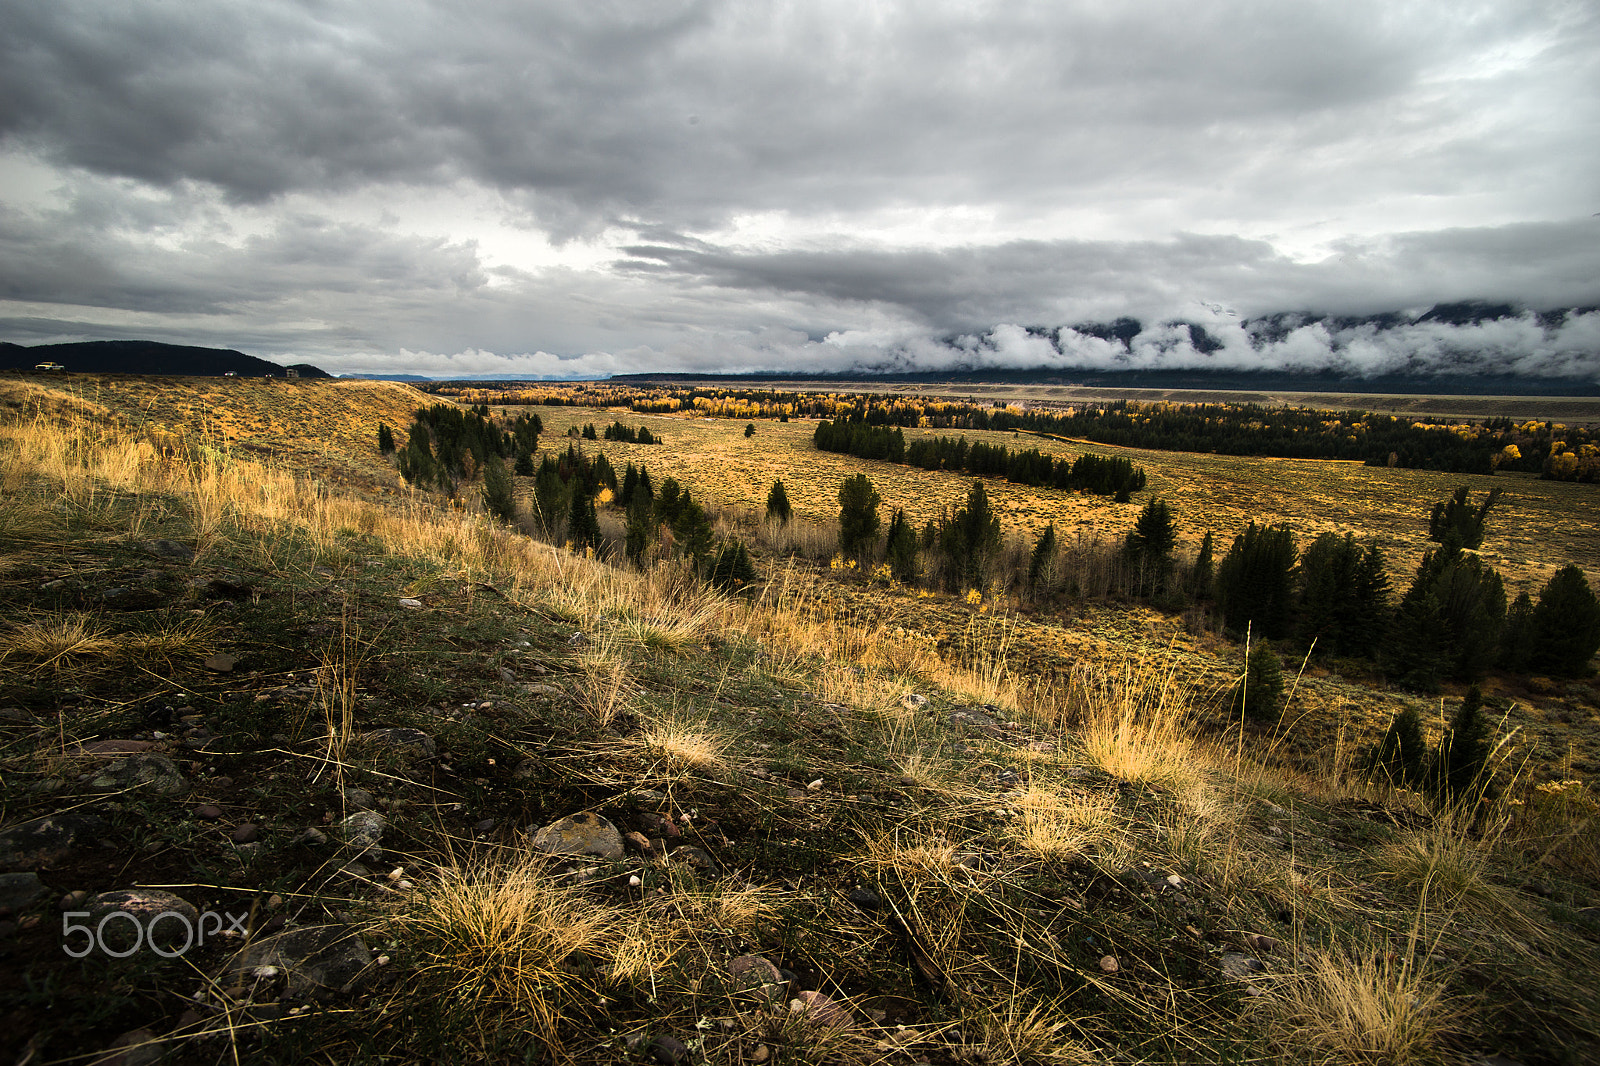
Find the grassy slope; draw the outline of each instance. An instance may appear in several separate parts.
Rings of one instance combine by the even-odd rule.
[[[1319,532],[1350,533],[1383,546],[1397,598],[1430,543],[1425,519],[1433,504],[1466,483],[1480,500],[1492,484],[1504,492],[1481,555],[1506,577],[1508,598],[1525,589],[1535,596],[1551,573],[1570,562],[1581,565],[1600,588],[1600,495],[1592,487],[1507,474],[1492,478],[1366,467],[1355,463],[1239,458],[1078,445],[986,432],[966,436],[1010,446],[1037,446],[1057,454],[1127,454],[1148,472],[1148,493],[1168,499],[1179,524],[1180,551],[1193,553],[1206,529],[1215,532],[1219,560],[1234,534],[1251,521],[1291,524],[1303,546]],[[620,471],[626,462],[646,463],[658,485],[663,475],[677,478],[702,499],[722,503],[735,514],[758,515],[774,478],[782,478],[796,515],[831,529],[838,513],[837,486],[849,474],[867,473],[888,507],[903,507],[918,524],[964,502],[970,478],[816,451],[810,442],[814,422],[762,423],[752,438],[742,436],[743,422],[541,407],[539,411],[558,447],[567,429],[616,417],[667,437],[664,447],[584,441],[587,450],[604,452]],[[1187,620],[1149,610],[1089,604],[1071,619],[1018,617],[1010,631],[1009,659],[1014,670],[1050,674],[1065,660],[1111,667],[1131,653],[1173,657],[1198,693],[1215,692],[1230,684],[1240,668],[1239,649],[1205,631],[1191,632]],[[1497,678],[1488,682],[1489,693],[1517,700],[1509,725],[1520,728],[1530,745],[1532,774],[1553,780],[1600,773],[1600,693],[1589,683]],[[1300,735],[1310,749],[1333,749],[1344,726],[1344,743],[1369,743],[1414,696],[1369,682],[1358,662],[1309,667],[1299,690]],[[1116,543],[1132,528],[1146,496],[1121,505],[1097,496],[1039,491],[989,478],[987,488],[1006,537],[1031,537],[1050,520],[1063,541],[1098,538]],[[839,612],[886,627],[903,627],[934,643],[958,644],[975,611],[941,596],[927,601],[845,583],[824,593]],[[1435,701],[1423,714],[1436,732],[1444,713]]]
[[[1004,627],[979,617],[970,631],[977,670],[952,670],[915,637],[846,623],[835,586],[793,571],[754,606],[697,592],[669,567],[644,577],[622,574],[430,508],[340,501],[249,463],[161,462],[71,397],[52,397],[50,425],[11,424],[0,452],[0,620],[12,637],[0,666],[0,704],[20,708],[3,732],[4,824],[81,805],[109,819],[114,847],[85,849],[43,874],[54,893],[5,944],[6,1037],[52,1061],[146,1024],[184,1061],[302,1061],[315,1051],[347,1061],[502,1061],[527,1051],[588,1061],[641,1061],[627,1037],[674,1035],[716,1061],[959,1061],[1427,1061],[1494,1049],[1530,1063],[1578,1061],[1600,1036],[1596,998],[1595,863],[1575,790],[1535,799],[1550,817],[1467,829],[1351,782],[1278,773],[1224,740],[1196,740],[1189,717],[1197,696],[1172,657],[1087,671],[1043,694],[1003,670]],[[275,1020],[274,989],[206,985],[222,956],[73,963],[61,954],[54,895],[166,883],[201,908],[259,908],[259,921],[358,921],[390,960],[363,988]],[[554,864],[528,863],[525,831],[583,809],[656,837],[663,814],[718,865],[705,871],[676,847],[663,863],[635,854],[578,888]],[[77,743],[133,736],[157,741],[195,785],[183,798],[98,794],[83,778],[102,763],[74,752]],[[385,801],[388,859],[369,879],[341,876],[338,849],[296,843],[302,830],[346,813],[337,784],[365,786]],[[849,1030],[809,1028],[787,1009],[729,984],[726,959],[758,952],[856,1011]],[[406,755],[359,737],[386,725],[421,728],[437,741],[433,757]],[[210,1039],[181,1040],[182,1013],[199,991],[203,1025],[233,1021]],[[949,716],[974,701],[995,705],[993,736]],[[1250,953],[1267,966],[1246,984],[1225,975],[1225,954]],[[329,445],[321,459],[377,480],[365,457]],[[235,848],[227,831],[245,820],[261,826],[260,848]],[[199,549],[192,563],[151,554],[157,537]],[[94,638],[47,647],[50,629],[72,621]],[[240,657],[232,673],[206,672],[199,659],[220,649]],[[221,823],[196,819],[201,802],[223,808]],[[685,449],[634,449],[656,464]],[[212,421],[248,417],[212,402]],[[391,861],[411,888],[382,876]]]

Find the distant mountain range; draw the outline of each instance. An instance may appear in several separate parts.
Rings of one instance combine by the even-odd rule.
[[[1501,302],[1462,301],[1435,305],[1424,312],[1339,316],[1294,311],[1246,318],[1212,304],[1192,319],[1147,323],[1130,318],[1055,327],[998,326],[982,332],[946,336],[918,346],[878,348],[845,370],[822,372],[796,368],[742,373],[645,373],[614,376],[618,382],[765,381],[782,380],[1041,384],[1101,388],[1421,394],[1600,396],[1600,306],[1532,311]],[[149,341],[101,341],[27,347],[0,342],[0,369],[30,368],[48,361],[72,371],[140,374],[278,376],[293,369],[302,377],[330,377],[307,363],[287,367],[233,350],[181,346]],[[351,374],[355,378],[407,382],[448,381],[417,373]],[[469,379],[490,386],[550,379],[506,373]]]
[[[24,346],[0,341],[0,369],[30,369],[41,363],[56,363],[69,372],[204,376],[223,376],[230,373],[240,377],[284,377],[292,369],[302,378],[327,378],[332,376],[310,364],[281,365],[234,350],[174,345],[160,342],[123,340]]]

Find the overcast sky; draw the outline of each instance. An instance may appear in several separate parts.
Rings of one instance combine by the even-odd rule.
[[[18,342],[135,337],[228,347],[335,371],[576,376],[646,370],[832,369],[857,365],[1333,365],[1364,371],[1435,365],[1600,377],[1600,314],[1376,333],[1307,325],[1270,344],[1252,346],[1236,323],[1269,312],[1357,315],[1477,297],[1537,309],[1600,304],[1600,7],[1592,2],[1060,0],[1042,3],[872,2],[277,0],[0,0],[0,338]],[[1024,332],[1127,315],[1147,324],[1131,351],[1067,331],[1058,349]],[[1226,346],[1205,356],[1162,322],[1203,322]]]

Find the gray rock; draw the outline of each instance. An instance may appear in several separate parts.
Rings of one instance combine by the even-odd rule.
[[[322,925],[294,929],[259,940],[243,950],[226,966],[221,982],[224,986],[249,982],[266,967],[273,967],[283,976],[286,996],[292,998],[311,998],[356,987],[374,968],[371,952],[352,927],[341,925]]]
[[[671,858],[675,861],[682,862],[697,870],[711,874],[719,873],[719,866],[712,857],[701,848],[690,845],[681,845],[671,852]]]
[[[319,828],[311,827],[301,832],[293,841],[297,844],[307,846],[321,846],[328,844],[328,838]]]
[[[217,653],[207,658],[203,663],[204,668],[213,672],[222,673],[228,673],[233,671],[239,661],[238,657],[228,653]]]
[[[90,784],[97,789],[122,791],[136,788],[162,796],[177,796],[188,792],[190,785],[170,759],[164,755],[146,752],[132,755],[109,764]]]
[[[152,1066],[164,1058],[167,1048],[151,1029],[138,1029],[126,1033],[116,1039],[96,1058],[92,1060],[90,1066]]]
[[[256,824],[246,822],[236,827],[231,834],[231,840],[236,844],[248,844],[257,841],[259,837],[259,828]]]
[[[0,872],[48,869],[65,860],[75,847],[89,839],[103,836],[110,829],[103,820],[95,816],[75,813],[64,813],[31,820],[0,833]]]
[[[39,878],[36,872],[28,871],[14,873],[0,874],[0,907],[15,912],[22,911],[50,893],[50,889]]]
[[[382,858],[381,839],[387,827],[386,819],[379,813],[372,811],[357,811],[344,818],[339,824],[346,843],[356,852],[356,858],[377,860]]]
[[[734,992],[760,992],[772,999],[782,992],[786,984],[778,967],[769,960],[760,956],[742,956],[728,961],[727,967]]]
[[[883,906],[883,901],[876,892],[870,889],[857,887],[847,893],[847,899],[853,904],[865,911],[874,912],[880,910]]]
[[[379,806],[377,799],[371,792],[360,788],[346,788],[342,794],[343,802],[346,809],[355,811],[366,810],[376,810]]]
[[[951,712],[948,718],[950,724],[992,739],[1003,739],[1006,735],[1003,727],[999,721],[987,714],[982,707],[970,706],[957,709]]]
[[[162,558],[183,562],[192,562],[195,557],[195,551],[187,546],[168,539],[156,539],[149,541],[143,542],[137,546],[147,553]]]
[[[607,819],[594,813],[582,812],[568,816],[538,830],[532,838],[532,845],[542,851],[553,854],[592,855],[611,861],[618,861],[625,855],[620,831]]]
[[[126,951],[139,944],[165,951],[176,951],[184,948],[198,931],[199,911],[179,897],[166,892],[148,889],[130,889],[97,894],[87,901],[88,924],[97,928],[97,941],[116,951]],[[119,912],[130,917],[121,919],[108,917]],[[142,938],[135,932],[135,922],[143,931]]]
[[[1247,980],[1252,974],[1263,972],[1266,967],[1258,959],[1241,953],[1227,952],[1222,955],[1219,960],[1219,967],[1225,976],[1239,980]]]
[[[688,1047],[674,1036],[662,1035],[653,1039],[648,1047],[651,1057],[662,1066],[680,1066],[691,1061],[691,1053]]]
[[[802,991],[790,1004],[791,1012],[800,1015],[807,1024],[817,1028],[845,1029],[853,1026],[853,1018],[850,1010],[822,993],[814,991]]]
[[[386,728],[367,733],[364,739],[414,756],[431,757],[436,753],[436,744],[432,737],[420,730],[409,728]]]

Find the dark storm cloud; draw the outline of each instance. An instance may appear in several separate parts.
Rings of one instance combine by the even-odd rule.
[[[1029,359],[1281,361],[1358,368],[1476,358],[1482,365],[1579,366],[1583,322],[1445,337],[1418,327],[1410,355],[1314,324],[1268,346],[1229,331],[1234,318],[1286,311],[1357,314],[1477,297],[1535,308],[1600,303],[1595,211],[1600,195],[1600,13],[1576,0],[1178,4],[1158,2],[771,4],[713,0],[573,3],[520,0],[260,0],[247,4],[57,1],[0,5],[0,165],[42,170],[27,195],[0,190],[0,334],[11,337],[142,335],[298,355],[338,368],[525,373],[1025,364]],[[1024,326],[1054,329],[1126,314],[1148,324],[1144,343],[1116,353],[1068,329],[1060,351],[1040,352]],[[1205,321],[1225,342],[1222,355],[1192,352],[1172,320]]]
[[[249,201],[297,190],[470,177],[518,196],[530,208],[578,229],[615,215],[705,225],[742,210],[864,209],[888,204],[1002,201],[1021,211],[1086,193],[1113,199],[1144,196],[1183,168],[1200,193],[1230,198],[1220,182],[1292,196],[1303,150],[1407,135],[1408,166],[1429,155],[1451,162],[1452,181],[1471,184],[1519,166],[1516,154],[1497,159],[1482,134],[1515,135],[1515,148],[1540,148],[1539,128],[1512,129],[1478,99],[1402,98],[1442,64],[1547,24],[1592,42],[1593,22],[1573,5],[1455,7],[1225,3],[1177,18],[1163,5],[911,5],[903,8],[686,2],[633,5],[549,3],[259,3],[226,6],[60,0],[7,6],[0,19],[0,132],[61,163],[162,184],[193,178]],[[1443,127],[1471,118],[1476,139],[1411,137],[1418,122]],[[1261,149],[1280,150],[1281,174],[1260,172]],[[1342,179],[1389,186],[1381,168]]]

